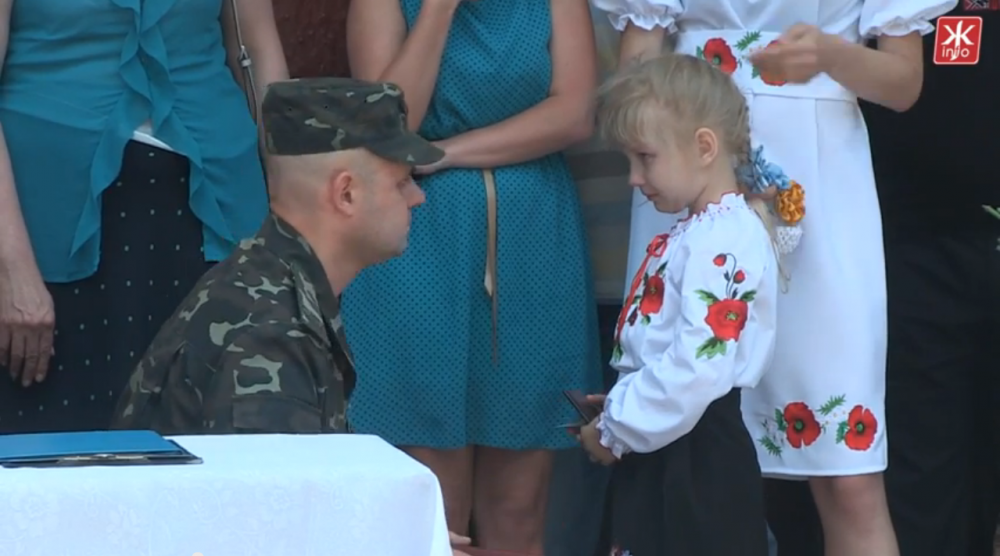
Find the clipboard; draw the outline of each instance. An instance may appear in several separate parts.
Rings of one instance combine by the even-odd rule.
[[[7,469],[22,468],[56,468],[93,466],[201,464],[203,460],[173,441],[165,438],[153,431],[92,431],[84,432],[0,435],[0,467]]]
[[[468,546],[455,546],[453,549],[463,552],[471,556],[525,556],[523,554],[504,551],[485,549]]]

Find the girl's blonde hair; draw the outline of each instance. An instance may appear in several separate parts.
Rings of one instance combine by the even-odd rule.
[[[667,54],[628,67],[606,81],[598,91],[598,127],[603,138],[613,144],[633,148],[639,145],[661,144],[683,134],[693,134],[698,128],[707,127],[717,132],[726,152],[733,157],[734,172],[737,165],[748,164],[751,149],[749,110],[745,98],[731,78],[703,59],[688,55]],[[763,199],[747,196],[748,203],[762,221],[774,245],[777,231],[771,213]],[[745,183],[739,186],[744,194],[751,193]],[[668,117],[672,125],[666,125],[664,116]]]

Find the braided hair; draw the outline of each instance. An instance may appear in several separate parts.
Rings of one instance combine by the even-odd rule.
[[[754,164],[750,133],[750,112],[746,99],[731,77],[700,57],[671,53],[631,65],[609,79],[598,91],[598,126],[604,138],[615,144],[632,145],[655,142],[666,139],[661,119],[650,116],[652,111],[668,111],[676,125],[686,126],[692,132],[701,127],[708,127],[716,132],[726,153],[731,157],[740,188],[750,206],[762,221],[774,244],[777,236],[773,215],[758,184],[761,177]]]

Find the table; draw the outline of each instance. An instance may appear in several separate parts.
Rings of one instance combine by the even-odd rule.
[[[181,445],[205,460],[201,465],[22,469],[0,469],[0,551],[6,556],[220,556],[450,556],[441,491],[437,479],[430,470],[378,438],[364,435],[234,435],[174,437]]]

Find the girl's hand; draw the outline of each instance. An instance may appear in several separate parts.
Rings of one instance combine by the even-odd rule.
[[[612,452],[600,443],[600,433],[597,428],[598,417],[593,420],[581,429],[578,439],[582,446],[590,456],[591,461],[607,466],[614,464],[618,461]]]
[[[817,75],[828,71],[826,49],[832,42],[842,40],[835,36],[824,33],[818,28],[812,25],[798,24],[793,26],[778,38],[776,42],[750,56],[750,60],[760,73],[768,75],[772,79],[796,83],[807,83]]]
[[[466,546],[472,543],[469,537],[459,535],[453,532],[449,531],[450,544],[454,547],[455,546]]]
[[[443,158],[434,164],[423,166],[418,166],[414,168],[414,174],[421,175],[429,175],[441,170],[450,168],[451,161],[449,155],[446,141],[437,141],[431,143],[446,153]]]
[[[468,556],[468,554],[459,550],[454,547],[463,546],[467,546],[471,544],[471,539],[468,537],[461,536],[453,532],[449,531],[450,543],[453,549],[453,556]]]

